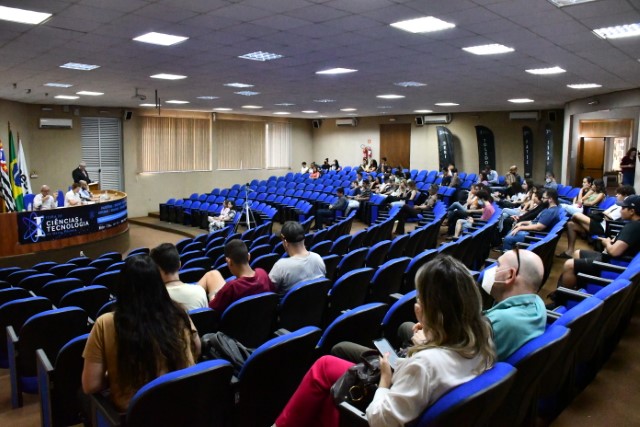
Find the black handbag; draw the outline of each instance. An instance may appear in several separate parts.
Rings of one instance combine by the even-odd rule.
[[[331,389],[331,394],[336,405],[346,402],[359,409],[364,412],[373,399],[373,397],[377,389],[381,376],[380,372],[379,355],[377,351],[373,350],[364,352],[361,356],[363,361],[351,367],[334,383]]]

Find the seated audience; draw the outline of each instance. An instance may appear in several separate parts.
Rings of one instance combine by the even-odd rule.
[[[331,166],[328,158],[325,158],[322,166],[321,167],[322,173],[327,173],[330,169],[331,171]]]
[[[453,202],[447,209],[447,215],[446,222],[442,224],[447,227],[446,236],[453,236],[458,219],[464,219],[468,217],[473,213],[479,213],[483,211],[479,205],[477,194],[480,190],[485,189],[484,185],[480,183],[475,183],[471,188],[468,194],[466,203],[464,205],[459,202]]]
[[[421,326],[416,332],[406,358],[400,358],[396,370],[392,372],[387,353],[380,358],[381,378],[373,399],[366,409],[366,417],[370,426],[375,427],[405,425],[419,416],[423,411],[451,389],[472,379],[493,365],[495,357],[489,322],[483,318],[478,288],[464,265],[450,256],[441,256],[421,267],[416,276],[417,302],[414,309]],[[354,363],[332,356],[324,356],[315,362],[274,424],[278,427],[299,426],[319,426],[330,427],[339,425],[339,414],[330,393],[330,388]]]
[[[640,196],[636,195],[629,196],[620,204],[621,208],[620,212],[622,220],[628,221],[614,239],[607,237],[598,237],[604,247],[604,251],[600,252],[584,250],[578,250],[573,253],[574,258],[566,261],[561,279],[561,285],[570,288],[575,288],[577,284],[577,274],[582,273],[590,275],[599,275],[600,271],[599,267],[595,266],[593,261],[603,261],[608,262],[611,258],[628,257],[634,257],[640,250]]]
[[[225,200],[223,203],[223,208],[220,213],[220,215],[214,217],[208,216],[209,228],[210,232],[224,228],[227,224],[225,222],[233,219],[236,213],[233,209],[233,202],[230,200]]]
[[[548,171],[545,175],[545,181],[544,188],[549,189],[557,190],[558,184],[556,181],[555,176],[552,171]]]
[[[607,228],[607,221],[615,221],[621,218],[621,204],[627,196],[635,195],[635,189],[627,185],[623,185],[617,188],[616,193],[617,203],[608,208],[602,212],[592,212],[588,214],[578,213],[573,214],[570,220],[567,224],[567,237],[568,245],[567,250],[557,255],[560,258],[571,259],[575,249],[576,240],[579,235],[604,235]]]
[[[66,193],[64,207],[73,206],[77,206],[83,204],[79,194],[80,188],[80,183],[73,182],[71,190]]]
[[[274,292],[274,286],[265,270],[258,268],[254,270],[249,266],[250,256],[246,244],[241,240],[237,239],[233,239],[225,245],[224,253],[228,267],[232,275],[237,278],[226,282],[223,276],[217,270],[213,270],[206,273],[197,284],[204,288],[210,300],[209,307],[221,313],[230,305],[241,298],[265,292]]]
[[[202,287],[192,284],[186,284],[181,281],[179,277],[179,272],[181,265],[180,256],[176,247],[170,243],[164,243],[150,250],[150,256],[157,265],[159,269],[161,277],[172,300],[178,303],[187,311],[208,306],[208,301],[206,293]]]
[[[405,225],[407,218],[416,216],[420,213],[433,209],[438,199],[438,194],[439,186],[432,183],[428,191],[428,198],[422,205],[411,206],[407,204],[403,205],[397,215],[397,224],[395,234],[400,235],[405,233]]]
[[[364,180],[361,188],[356,195],[348,197],[349,199],[347,208],[344,215],[348,215],[349,212],[354,209],[359,209],[361,203],[369,201],[371,196],[371,192],[370,185],[368,180]]]
[[[58,202],[56,197],[50,194],[50,187],[44,184],[41,188],[40,193],[34,197],[33,205],[33,209],[37,211],[42,210],[48,210],[57,208]]]
[[[288,257],[282,258],[276,262],[269,273],[269,277],[274,285],[276,290],[280,295],[284,295],[296,284],[303,281],[324,277],[326,274],[326,268],[322,257],[316,253],[308,251],[305,247],[304,243],[305,237],[304,229],[300,223],[296,221],[288,221],[282,226],[281,233],[281,238]]]
[[[379,164],[378,171],[384,173],[386,173],[389,166],[387,162],[387,158],[386,157],[382,157],[380,162]]]
[[[118,285],[118,295],[114,312],[101,315],[93,326],[83,353],[82,389],[87,395],[109,389],[108,396],[119,412],[125,412],[133,395],[147,383],[165,373],[192,366],[199,356],[200,344],[198,333],[184,309],[171,300],[155,263],[146,254],[126,258]]]
[[[310,171],[309,178],[312,179],[318,179],[320,176],[321,175],[318,167],[317,166],[313,166]]]
[[[504,238],[503,245],[503,250],[507,251],[512,249],[517,242],[524,242],[526,236],[532,231],[543,231],[551,229],[564,215],[564,211],[557,205],[558,201],[557,191],[548,188],[543,194],[542,201],[548,203],[548,208],[544,209],[533,221],[526,221],[517,223],[508,235]]]
[[[315,224],[315,230],[322,229],[327,224],[331,222],[335,216],[336,211],[345,211],[348,205],[348,202],[344,194],[344,189],[340,187],[336,189],[336,193],[338,200],[333,204],[329,205],[328,209],[319,209],[316,211]]]
[[[522,178],[518,175],[517,171],[518,169],[516,165],[512,165],[511,167],[510,165],[509,171],[505,176],[505,185],[510,186],[514,183],[520,183]]]
[[[495,211],[492,202],[492,198],[486,189],[478,191],[477,195],[478,199],[478,205],[482,210],[482,214],[479,220],[487,221],[491,218]],[[448,240],[457,239],[461,235],[463,231],[473,226],[474,222],[474,218],[471,216],[462,219],[458,219],[456,223],[454,234],[453,236],[447,238]]]
[[[378,168],[378,164],[376,160],[372,158],[367,169],[367,172],[377,172]]]
[[[303,161],[301,164],[301,166],[300,173],[305,174],[307,174],[309,171],[309,166],[308,168],[307,163]]]
[[[583,212],[584,207],[591,207],[596,206],[606,198],[606,191],[603,179],[598,179],[594,180],[590,177],[585,177],[583,180],[583,186],[577,196],[573,200],[573,204],[561,204],[561,207],[570,215]]]
[[[342,168],[339,163],[337,159],[334,159],[334,161],[332,165],[331,166],[331,170],[338,172],[342,170]]]

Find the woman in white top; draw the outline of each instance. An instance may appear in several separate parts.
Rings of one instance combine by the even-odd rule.
[[[71,190],[68,191],[65,196],[65,200],[64,207],[72,206],[76,206],[82,204],[81,199],[79,193],[81,187],[79,183],[73,183]]]
[[[413,346],[409,350],[407,358],[400,358],[396,370],[392,373],[387,354],[380,358],[381,378],[376,392],[366,411],[366,416],[370,426],[402,426],[415,419],[429,406],[451,389],[470,380],[492,366],[496,358],[490,325],[481,312],[481,299],[477,286],[464,265],[450,256],[444,255],[424,265],[416,275],[417,302],[415,306],[415,313],[420,322],[414,327]],[[315,362],[274,424],[278,427],[299,426],[339,426],[339,414],[330,394],[330,388],[353,363],[331,356],[324,356]]]

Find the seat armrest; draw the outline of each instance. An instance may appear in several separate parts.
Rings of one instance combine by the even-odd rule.
[[[600,261],[595,261],[594,260],[593,265],[600,267],[600,268],[615,272],[620,272],[620,273],[624,272],[627,268],[627,267],[608,263]]]
[[[102,393],[95,393],[90,396],[91,404],[91,414],[94,427],[95,426],[103,426],[118,427],[124,424],[125,415],[118,412],[110,401]]]
[[[338,407],[340,415],[340,427],[358,427],[360,426],[365,427],[369,425],[364,413],[358,409],[346,402],[342,402]]]
[[[53,383],[54,369],[46,354],[41,348],[36,351],[37,375],[38,387],[41,405],[42,426],[53,426],[52,401],[52,387]]]
[[[19,339],[12,325],[6,327],[7,349],[10,378],[11,392],[11,400],[12,408],[14,409],[22,407],[23,401],[17,369],[17,358],[18,356],[17,347]]]
[[[601,284],[604,286],[609,284],[613,282],[613,280],[611,279],[602,278],[598,276],[594,276],[583,273],[579,273],[577,276],[580,283],[592,282],[594,283]]]
[[[547,323],[551,323],[551,324],[561,317],[561,314],[551,310],[547,310]]]
[[[590,294],[584,293],[578,291],[563,287],[558,287],[556,291],[556,302],[560,301],[573,300],[577,300],[581,301],[591,296]]]
[[[286,335],[290,333],[290,331],[284,328],[280,328],[274,332],[274,335],[277,336],[282,336]]]
[[[394,294],[390,294],[389,296],[394,302],[400,300],[403,296],[403,294],[399,293],[392,293]]]

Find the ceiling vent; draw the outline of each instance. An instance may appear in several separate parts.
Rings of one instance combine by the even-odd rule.
[[[355,118],[350,118],[346,119],[336,119],[336,126],[342,126],[353,127],[357,126],[358,122],[359,121]]]
[[[435,114],[425,115],[423,120],[424,124],[446,124],[450,123],[452,119],[451,114],[447,113],[448,114]]]
[[[538,111],[517,111],[513,112],[509,112],[509,119],[512,120],[536,120],[536,121],[540,119],[540,116]]]
[[[73,123],[72,119],[62,119],[44,118],[40,118],[39,121],[39,129],[72,129],[72,125]]]

